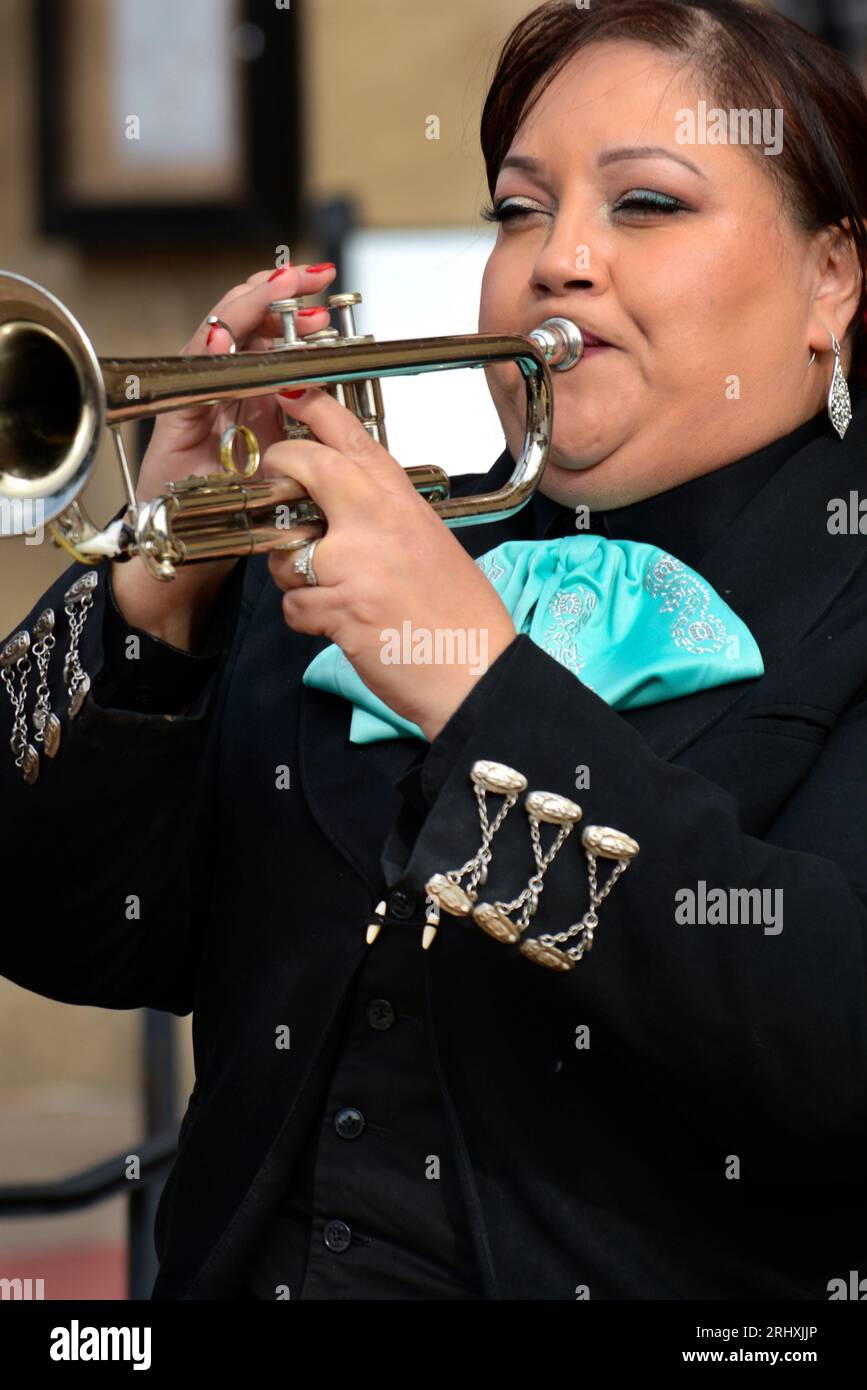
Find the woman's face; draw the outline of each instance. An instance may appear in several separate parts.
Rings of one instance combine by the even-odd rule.
[[[571,372],[555,373],[555,437],[542,490],[559,502],[599,509],[626,505],[735,460],[788,432],[823,408],[833,363],[828,329],[841,338],[858,300],[847,300],[820,253],[825,236],[808,238],[781,215],[778,190],[762,160],[774,158],[736,144],[678,144],[679,110],[698,111],[696,80],[672,58],[640,43],[596,44],[570,61],[520,127],[497,180],[494,201],[522,211],[502,224],[483,279],[479,331],[528,333],[550,315],[562,314],[610,345],[588,353]],[[488,383],[514,457],[523,440],[524,390],[516,367],[487,368]],[[509,166],[515,157],[532,165]],[[716,103],[704,92],[708,111]]]

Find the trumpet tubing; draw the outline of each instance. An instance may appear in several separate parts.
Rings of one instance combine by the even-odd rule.
[[[284,340],[270,351],[148,358],[98,357],[83,329],[58,299],[26,278],[0,271],[0,537],[22,534],[21,513],[36,503],[55,540],[84,563],[141,556],[156,578],[171,579],[178,564],[296,547],[323,533],[327,522],[313,501],[289,478],[254,480],[259,450],[247,429],[239,428],[253,468],[243,472],[234,464],[232,430],[222,452],[224,472],[190,477],[171,483],[165,493],[143,504],[137,503],[119,429],[124,423],[181,408],[265,395],[295,386],[318,385],[330,390],[386,448],[387,440],[380,379],[513,362],[521,372],[527,400],[523,448],[507,485],[497,491],[453,499],[447,473],[435,467],[407,467],[409,478],[448,526],[482,524],[512,515],[525,505],[538,485],[547,461],[554,414],[550,369],[569,370],[584,352],[580,330],[569,319],[551,318],[529,335],[465,335],[380,342],[356,333],[353,310],[358,294],[332,295],[327,303],[339,314],[340,327],[299,338],[294,320],[301,300],[276,300],[271,307],[283,320]],[[129,503],[127,519],[100,531],[77,499],[90,477],[102,427],[112,429]],[[287,438],[310,436],[305,427],[286,421]]]

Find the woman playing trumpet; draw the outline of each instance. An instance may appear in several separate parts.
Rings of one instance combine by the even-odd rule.
[[[55,763],[31,788],[7,765],[5,841],[18,865],[0,967],[22,986],[68,1002],[192,1013],[197,1077],[157,1222],[158,1298],[823,1299],[865,1256],[862,1175],[867,1152],[864,827],[867,820],[867,550],[851,505],[867,466],[867,416],[863,405],[867,100],[855,77],[832,51],[789,21],[735,0],[601,0],[589,10],[544,3],[506,38],[480,129],[498,235],[483,281],[479,330],[527,333],[547,316],[566,315],[581,327],[586,347],[576,370],[556,376],[552,456],[538,496],[512,519],[450,532],[351,413],[318,388],[244,404],[242,416],[266,446],[261,476],[291,476],[323,509],[328,529],[313,549],[193,566],[162,586],[135,560],[102,571],[79,651],[93,682]],[[270,346],[281,328],[269,302],[328,288],[332,267],[261,269],[213,308],[242,351]],[[141,502],[190,472],[212,472],[221,412],[204,406],[159,417],[136,485]],[[688,143],[677,137],[700,102],[720,113],[781,112],[779,152],[735,139]],[[522,387],[513,367],[487,369],[508,448],[487,475],[459,479],[467,491],[499,485],[521,446]],[[414,635],[473,632],[485,640],[438,661],[384,660],[385,643],[406,624]],[[224,353],[232,338],[202,323],[184,351]],[[60,607],[76,565],[33,608]],[[312,440],[282,440],[282,417],[308,425]]]

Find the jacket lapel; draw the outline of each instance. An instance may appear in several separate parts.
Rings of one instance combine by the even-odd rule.
[[[308,809],[327,838],[366,884],[373,899],[381,896],[381,873],[379,866],[382,836],[381,813],[364,793],[365,780],[370,777],[371,768],[365,760],[366,750],[349,741],[351,704],[341,698],[302,685],[298,755],[302,786]],[[318,639],[309,647],[308,662],[329,644],[327,639]],[[385,756],[400,757],[406,741],[400,740],[400,750],[392,748]],[[394,814],[399,810],[399,796],[395,791]]]

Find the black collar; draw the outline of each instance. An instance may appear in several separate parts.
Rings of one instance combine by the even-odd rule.
[[[653,543],[694,567],[729,527],[790,455],[831,428],[824,410],[787,435],[733,463],[698,476],[667,491],[620,508],[591,513],[586,531],[612,538]],[[576,533],[575,512],[537,493],[531,504],[536,538]]]
[[[620,508],[590,513],[589,524],[580,527],[580,532],[651,543],[695,567],[778,470],[782,463],[808,444],[827,435],[830,448],[837,441],[824,408],[809,421],[741,459],[709,473],[703,474],[667,491]],[[573,509],[566,507],[537,492],[526,508],[521,529],[524,539],[552,538],[578,533]],[[497,460],[494,471],[507,477],[513,463],[508,451]],[[853,391],[853,406],[860,402],[863,393]]]

